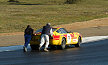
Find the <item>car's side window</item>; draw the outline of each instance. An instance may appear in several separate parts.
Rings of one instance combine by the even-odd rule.
[[[62,33],[60,29],[55,32],[59,33]]]

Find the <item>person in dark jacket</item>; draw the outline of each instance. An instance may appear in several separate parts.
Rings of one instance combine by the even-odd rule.
[[[25,43],[23,48],[24,52],[27,52],[27,47],[30,42],[31,38],[33,34],[33,30],[30,25],[28,25],[24,32]]]
[[[49,43],[49,35],[53,36],[51,35],[53,35],[52,28],[50,27],[50,23],[47,23],[46,26],[43,26],[43,30],[42,31],[40,44],[39,51],[44,44],[45,43],[46,43],[45,46],[44,51],[49,51],[47,50]]]

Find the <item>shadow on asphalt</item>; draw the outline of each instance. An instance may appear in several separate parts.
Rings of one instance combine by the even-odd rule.
[[[105,45],[106,44],[108,44],[108,39],[104,39],[104,40],[95,41],[91,42],[82,43],[80,47],[78,48],[73,45],[71,46],[66,47],[64,50],[56,49],[49,49],[49,52],[61,51],[70,50],[78,50],[84,48],[99,47],[101,47]],[[32,52],[45,52],[43,50],[41,51],[36,50],[34,51],[29,51]],[[104,45],[101,43],[106,43]]]

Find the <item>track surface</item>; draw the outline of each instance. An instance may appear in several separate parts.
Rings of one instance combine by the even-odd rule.
[[[44,52],[34,51],[36,52],[30,51],[30,50],[26,53],[23,52],[21,48],[21,50],[12,51],[4,52],[0,52],[0,65],[108,65],[108,39],[104,39],[106,40],[103,40],[95,42],[83,43],[80,48],[73,48],[75,47],[64,49],[66,50],[50,50],[50,52]]]

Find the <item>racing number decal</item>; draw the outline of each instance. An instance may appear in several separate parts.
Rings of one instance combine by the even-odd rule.
[[[67,34],[67,43],[70,43],[71,41],[71,35],[69,34]]]

